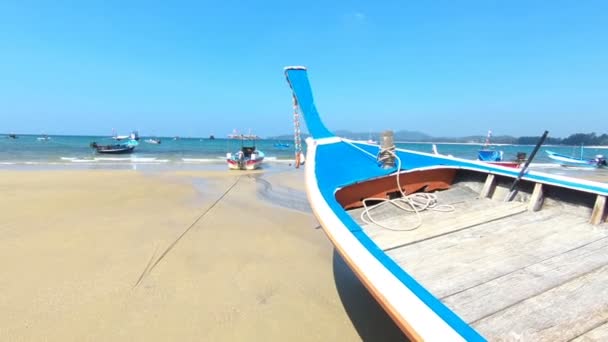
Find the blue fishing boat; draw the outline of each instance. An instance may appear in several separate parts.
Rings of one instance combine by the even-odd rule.
[[[498,162],[503,160],[503,151],[493,150],[479,150],[478,153],[478,159],[482,161],[493,162]]]
[[[495,163],[503,163],[504,152],[501,150],[496,150],[492,149],[490,141],[492,133],[489,129],[488,131],[484,145],[481,150],[478,151],[478,160],[486,162]],[[513,163],[513,167],[517,167],[518,164]],[[507,164],[502,166],[511,166],[511,165]]]
[[[594,168],[605,167],[607,166],[607,161],[603,155],[596,155],[596,157],[592,159],[579,158],[576,158],[557,153],[552,151],[546,150],[547,156],[553,161],[563,166],[584,167]]]
[[[106,145],[102,145],[95,143],[97,142],[92,142],[90,145],[91,148],[95,149],[97,153],[108,154],[125,154],[132,153],[138,145],[138,141],[134,139],[134,136],[131,137],[133,138],[123,143]]]
[[[307,139],[306,190],[313,212],[338,252],[361,281],[399,327],[411,340],[444,341],[523,340],[568,341],[577,338],[601,339],[608,337],[608,227],[605,222],[608,184],[531,171],[527,168],[548,132],[543,137],[521,169],[509,169],[484,162],[395,148],[390,131],[383,133],[380,145],[366,144],[338,137],[324,126],[315,106],[306,70],[302,67],[286,67],[285,74],[293,93],[294,106],[300,111],[311,136]]]

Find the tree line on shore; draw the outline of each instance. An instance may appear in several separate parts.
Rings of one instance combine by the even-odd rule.
[[[589,146],[608,145],[608,134],[604,134],[598,135],[595,133],[576,133],[564,138],[559,138],[547,137],[545,144],[556,145],[584,145]],[[517,138],[516,144],[528,145],[532,144],[536,144],[540,138],[540,136],[531,136],[529,137],[521,137]]]
[[[485,136],[447,137],[433,137],[423,133],[414,131],[396,131],[394,134],[394,141],[423,142],[434,142],[439,143],[443,142],[460,143],[478,143],[483,144],[486,138]],[[593,133],[578,133],[572,134],[565,138],[555,137],[548,136],[543,144],[550,145],[566,145],[575,146],[580,145],[593,146],[608,145],[608,134],[605,133],[600,135]],[[540,136],[528,136],[516,137],[505,135],[491,137],[491,143],[500,144],[534,145],[540,140]],[[380,132],[357,133],[348,131],[336,131],[337,135],[357,140],[365,140],[369,138],[380,139]],[[268,139],[293,139],[293,135],[282,135],[284,136],[270,137]],[[303,134],[303,138],[309,135]]]

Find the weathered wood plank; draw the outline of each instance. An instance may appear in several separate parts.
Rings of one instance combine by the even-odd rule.
[[[565,252],[582,245],[590,243],[608,235],[608,230],[593,229],[583,218],[563,213],[560,217],[558,209],[551,209],[533,213],[529,212],[452,234],[406,246],[387,252],[394,260],[417,279],[436,296],[443,297],[465,290]]]
[[[495,180],[495,175],[493,174],[488,174],[488,175],[480,193],[479,197],[482,198],[486,198],[491,197],[491,196],[494,191],[496,185]]]
[[[470,288],[464,291],[442,298],[442,302],[448,306],[467,322],[475,321],[525,299],[537,295],[572,279],[589,272],[608,263],[608,236],[596,241],[568,251],[564,253],[541,261]]]
[[[593,330],[589,331],[573,340],[573,342],[583,342],[604,341],[608,341],[608,323],[605,323],[600,326],[593,329]]]
[[[597,269],[560,286],[516,304],[504,310],[483,319],[472,324],[476,329],[489,340],[519,340],[542,341],[567,341],[581,335],[608,320],[608,265]]]
[[[603,220],[605,215],[606,205],[606,196],[598,195],[597,196],[590,220],[590,223],[594,225],[599,225]]]
[[[535,183],[534,189],[529,201],[528,206],[528,210],[531,211],[538,211],[541,209],[544,199],[544,194],[543,187],[542,183]]]
[[[462,210],[449,213],[441,213],[433,219],[423,218],[423,225],[416,230],[404,232],[397,232],[384,229],[376,230],[374,234],[369,234],[378,245],[384,250],[388,250],[409,244],[469,228],[515,215],[525,212],[526,208],[524,204],[516,202],[503,203],[499,202],[495,202],[492,206],[481,209],[476,208],[471,210],[464,211]],[[405,217],[394,217],[384,220],[382,223],[389,226],[402,227],[412,226],[415,221],[415,215],[409,215]]]

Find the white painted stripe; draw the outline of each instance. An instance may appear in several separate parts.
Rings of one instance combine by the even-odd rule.
[[[307,139],[308,147],[307,163],[305,169],[307,191],[310,197],[310,203],[325,231],[337,245],[336,247],[343,251],[347,256],[361,272],[360,276],[364,277],[375,290],[385,298],[385,304],[392,307],[398,318],[410,325],[423,340],[436,341],[464,341],[463,337],[451,327],[408,288],[380,262],[361,244],[336,215],[323,197],[318,187],[315,172],[315,163],[316,147],[320,144],[316,141]]]
[[[311,138],[310,137],[306,139],[307,144],[311,144],[310,143],[312,140],[312,144],[321,145],[331,144],[339,142],[343,141],[342,140],[342,138],[333,136],[335,137],[330,137],[317,139],[315,140]]]

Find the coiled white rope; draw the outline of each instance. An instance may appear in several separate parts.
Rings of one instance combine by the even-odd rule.
[[[394,151],[394,146],[386,148],[382,148],[377,157],[380,162],[388,158],[389,154],[393,156],[397,162],[397,169],[396,178],[397,186],[402,197],[393,199],[379,198],[368,198],[361,200],[364,208],[360,216],[362,221],[368,224],[374,224],[385,229],[395,231],[411,231],[419,228],[422,224],[422,219],[420,213],[425,210],[432,210],[446,212],[454,211],[454,206],[444,204],[439,206],[436,194],[426,193],[415,193],[406,195],[401,186],[399,177],[401,168],[401,160]],[[371,211],[379,208],[387,204],[391,204],[405,211],[416,213],[417,222],[412,227],[393,227],[386,225],[380,223],[371,216]],[[370,206],[366,203],[370,201],[379,201],[380,203]]]

